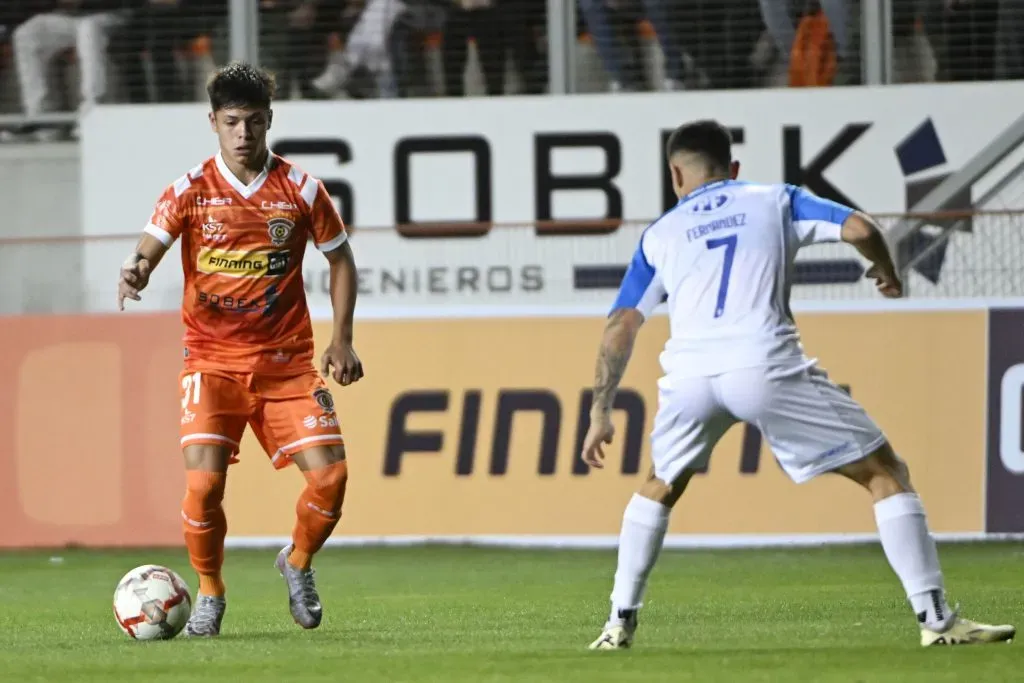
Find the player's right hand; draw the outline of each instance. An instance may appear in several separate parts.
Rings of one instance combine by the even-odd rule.
[[[583,450],[581,456],[583,461],[588,465],[598,469],[602,469],[605,456],[603,445],[612,443],[614,432],[614,426],[609,415],[603,413],[598,415],[591,415],[591,423],[584,441]]]
[[[876,282],[876,288],[882,295],[888,298],[900,298],[903,293],[903,285],[897,273],[890,267],[884,267],[875,263],[866,273],[866,277],[873,278]]]
[[[118,286],[118,295],[117,300],[119,310],[123,311],[125,299],[141,301],[140,293],[148,284],[151,271],[151,263],[146,259],[137,257],[137,255],[132,255],[122,264]]]

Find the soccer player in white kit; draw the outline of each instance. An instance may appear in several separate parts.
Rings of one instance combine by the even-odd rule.
[[[651,436],[653,473],[629,502],[623,516],[609,620],[591,650],[621,649],[631,646],[647,581],[662,546],[672,507],[727,429],[740,420],[758,426],[784,471],[798,484],[832,471],[865,487],[872,496],[881,545],[918,619],[922,645],[982,643],[1012,640],[1016,627],[980,624],[961,617],[946,603],[943,576],[922,503],[911,484],[908,469],[864,410],[804,354],[788,301],[796,251],[813,243],[847,241],[872,263],[867,273],[884,297],[899,298],[903,289],[881,231],[870,217],[791,185],[737,182],[739,163],[732,160],[730,133],[719,122],[704,120],[681,126],[668,140],[667,155],[678,204],[645,230],[623,281],[605,330],[598,357],[591,422],[581,457],[593,468],[603,467],[603,445],[612,441],[611,406],[641,325],[659,303],[667,299],[671,334],[660,358],[664,373],[659,382],[659,406]]]

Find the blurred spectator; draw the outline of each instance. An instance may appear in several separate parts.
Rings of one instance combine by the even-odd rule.
[[[1020,0],[999,0],[998,34],[996,40],[997,51],[996,66],[996,77],[1000,79],[1024,79],[1024,31],[1024,8]]]
[[[525,94],[540,94],[546,91],[547,84],[547,65],[545,57],[540,48],[540,41],[546,34],[546,0],[497,0],[506,43],[523,84]]]
[[[330,53],[326,67],[312,84],[321,94],[329,96],[342,94],[355,98],[424,96],[434,94],[427,86],[427,64],[425,44],[429,35],[441,32],[450,0],[347,0],[337,31],[343,36],[344,49]]]
[[[320,98],[325,96],[313,86],[312,82],[324,69],[328,59],[328,37],[337,27],[339,18],[346,6],[346,0],[260,0],[260,24],[261,42],[266,60],[272,65],[278,80],[279,92],[287,98],[295,85],[301,98],[306,99]]]
[[[857,18],[850,12],[848,0],[814,0],[804,3],[801,20],[810,21],[819,10],[823,12],[835,46],[836,66],[834,83],[838,85],[858,82],[860,78],[859,54],[852,43],[858,32],[850,30]],[[794,18],[791,0],[759,0],[762,17],[778,51],[779,63],[788,70],[796,39],[799,20]],[[896,0],[893,6],[913,4],[913,0]]]
[[[486,95],[499,95],[504,93],[506,65],[504,34],[506,27],[502,22],[494,0],[452,0],[452,5],[448,10],[442,37],[442,59],[444,75],[444,94],[448,96],[465,96],[464,75],[468,54],[468,42],[471,37],[475,39],[476,49],[484,79]]]
[[[484,80],[485,91],[489,96],[508,93],[506,82],[510,56],[528,95],[542,93],[546,83],[545,67],[539,49],[537,35],[545,24],[545,0],[451,0],[443,30],[442,59],[444,78],[444,94],[451,96],[465,95],[464,78],[468,55],[468,40],[473,37]]]
[[[935,53],[938,71],[936,81],[986,81],[995,79],[995,61],[996,37],[999,14],[999,0],[925,0],[926,8],[923,15],[924,25]],[[1018,1],[1016,11],[1024,11]]]
[[[192,100],[191,83],[183,75],[176,56],[187,49],[195,38],[212,30],[214,22],[225,18],[227,6],[226,0],[134,0],[125,22],[112,31],[109,52],[112,63],[117,69],[128,100],[134,104],[151,101],[142,53],[147,53],[152,70],[155,102],[179,102]]]
[[[429,83],[427,44],[432,34],[440,34],[443,30],[451,0],[406,0],[406,10],[400,13],[392,27],[388,41],[390,58],[394,77],[395,94],[399,97],[432,96],[438,94]]]
[[[14,30],[12,40],[15,62],[19,79],[24,114],[31,116],[41,114],[51,95],[47,76],[49,67],[56,56],[71,48],[75,49],[80,70],[82,106],[89,106],[101,101],[107,95],[106,58],[109,31],[124,21],[125,0],[55,0],[46,11],[34,15]],[[41,135],[47,137],[51,134],[46,132]]]
[[[53,5],[52,0],[16,0],[4,2],[0,0],[0,45],[9,45],[14,29],[36,14],[51,9]]]
[[[627,54],[620,40],[614,19],[629,17],[625,22],[631,32],[635,29],[635,21],[630,20],[635,14],[637,0],[579,0],[580,9],[602,63],[611,80],[611,90],[643,90],[644,74],[639,66],[629,67],[636,63]],[[665,58],[666,79],[662,89],[677,90],[683,87],[686,74],[686,65],[678,36],[672,31],[674,24],[670,17],[671,3],[666,0],[643,0],[643,8],[654,29]]]
[[[754,49],[765,28],[757,5],[750,0],[687,0],[673,5],[675,13],[673,25],[679,27],[682,41],[693,60],[700,87],[717,88],[749,88],[755,86],[753,60]]]
[[[409,5],[401,0],[367,0],[346,39],[344,49],[337,53],[331,54],[322,73],[312,81],[313,88],[327,96],[347,92],[351,97],[369,94],[361,86],[360,77],[372,79],[374,93],[383,97],[398,97],[398,82],[395,74],[393,52],[395,45],[393,33],[399,19],[409,11]],[[358,5],[350,0],[348,11],[358,9]]]

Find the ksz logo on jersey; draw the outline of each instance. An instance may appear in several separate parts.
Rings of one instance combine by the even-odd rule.
[[[276,217],[268,220],[268,230],[272,245],[278,247],[285,245],[288,241],[293,231],[295,226],[294,222],[286,218]]]
[[[326,413],[331,414],[335,412],[335,406],[332,395],[328,389],[324,387],[320,387],[313,392],[313,397],[321,409]]]
[[[202,226],[202,232],[204,240],[212,242],[221,242],[226,240],[227,236],[223,234],[223,223],[214,220],[213,216],[209,216]]]

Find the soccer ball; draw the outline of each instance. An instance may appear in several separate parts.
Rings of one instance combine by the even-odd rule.
[[[188,587],[182,578],[172,570],[158,565],[144,565],[131,570],[119,581],[113,597],[113,612],[118,625],[130,637],[140,640],[172,639],[183,629],[191,613],[191,599]]]

